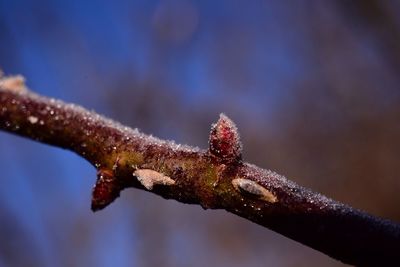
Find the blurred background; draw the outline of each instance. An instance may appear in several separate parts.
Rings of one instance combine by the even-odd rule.
[[[400,222],[400,138],[400,3],[395,1],[260,1],[223,0],[219,1],[168,0],[124,1],[48,1],[0,0],[0,67],[8,74],[21,74],[26,77],[28,86],[39,93],[79,104],[161,138],[206,148],[210,125],[223,111],[237,123],[244,145],[245,160],[280,173],[300,184],[376,215]],[[95,169],[73,153],[0,132],[0,266],[296,266],[343,266],[340,262],[268,230],[223,211],[205,211],[198,206],[185,205],[134,189],[125,190],[120,198],[105,210],[94,214],[90,210],[90,192],[95,179]]]

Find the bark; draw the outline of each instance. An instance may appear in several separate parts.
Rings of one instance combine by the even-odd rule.
[[[131,187],[149,191],[168,199],[174,199],[182,203],[199,204],[206,209],[224,209],[326,254],[345,263],[364,266],[387,265],[397,263],[400,246],[400,225],[385,219],[378,218],[333,200],[300,186],[280,175],[269,170],[265,170],[243,161],[241,154],[242,147],[236,127],[230,119],[223,115],[212,127],[209,140],[210,146],[207,150],[176,144],[171,141],[165,141],[141,133],[76,105],[37,95],[26,88],[21,77],[0,79],[0,129],[9,132],[30,138],[37,141],[71,150],[88,160],[98,171],[97,181],[93,189],[92,210],[96,211],[105,207],[117,198],[121,190]]]

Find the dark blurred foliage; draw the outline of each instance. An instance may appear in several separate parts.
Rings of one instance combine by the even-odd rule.
[[[224,112],[236,122],[242,135],[245,159],[262,167],[273,169],[298,183],[373,214],[399,221],[400,122],[400,5],[395,1],[192,1],[188,0],[136,1],[4,1],[0,2],[0,66],[8,73],[25,75],[31,88],[40,93],[80,104],[159,137],[206,148],[210,124],[218,118],[218,113]],[[124,191],[122,197],[105,210],[95,214],[89,211],[91,185],[95,179],[95,169],[74,154],[0,132],[0,266],[342,266],[338,262],[280,235],[222,211],[203,211],[200,207],[185,205],[133,189]]]

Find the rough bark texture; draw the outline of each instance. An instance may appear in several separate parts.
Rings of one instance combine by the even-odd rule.
[[[121,190],[132,187],[150,191],[167,199],[174,199],[182,203],[199,204],[206,209],[224,209],[270,229],[346,263],[365,266],[388,265],[398,262],[397,254],[400,250],[400,226],[390,221],[372,216],[302,187],[280,175],[242,161],[241,156],[241,146],[236,127],[230,119],[223,115],[213,127],[210,136],[210,149],[204,150],[157,139],[143,134],[75,105],[37,95],[26,89],[21,78],[5,78],[0,81],[0,129],[45,143],[71,150],[82,156],[95,166],[98,171],[98,178],[93,190],[92,207],[94,211],[104,208],[118,197]]]

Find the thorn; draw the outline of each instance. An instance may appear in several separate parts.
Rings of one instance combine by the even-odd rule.
[[[92,196],[91,208],[93,212],[95,212],[104,208],[114,201],[120,195],[121,187],[118,183],[114,176],[112,172],[108,170],[99,170],[97,174],[97,180],[95,185],[93,189]]]
[[[169,177],[159,172],[149,169],[139,169],[134,172],[133,171],[133,175],[137,177],[138,181],[148,190],[152,190],[154,185],[174,185],[175,181]]]
[[[233,121],[225,115],[221,113],[218,122],[212,125],[209,140],[209,152],[215,156],[222,159],[226,161],[240,161],[242,157],[242,146],[237,128]]]

